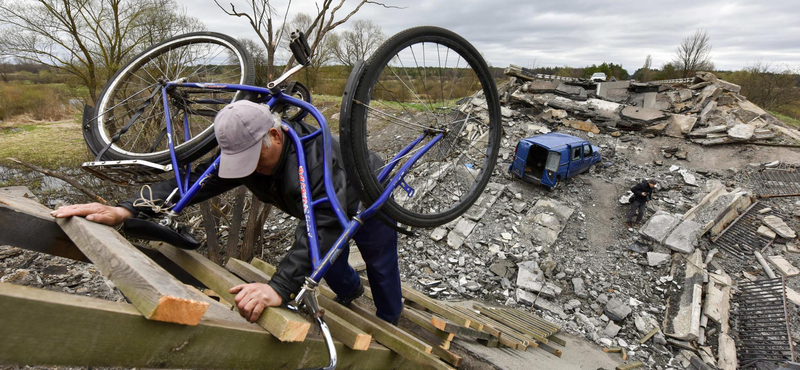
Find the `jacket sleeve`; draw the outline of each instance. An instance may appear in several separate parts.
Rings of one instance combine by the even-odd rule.
[[[295,231],[295,241],[287,254],[278,265],[276,272],[269,283],[283,299],[284,305],[292,300],[303,285],[305,278],[311,274],[312,270],[309,251],[310,246],[308,240],[309,236],[307,232],[305,219],[301,219]],[[333,210],[328,203],[315,208],[316,228],[318,236],[318,243],[321,260],[340,236],[343,231]],[[309,192],[315,200],[325,196],[324,183],[321,178],[323,170],[319,167],[319,171],[312,170],[309,182],[313,188]],[[302,198],[299,186],[289,194],[297,204],[302,204]],[[342,170],[334,174],[334,184],[345,184],[345,176]],[[335,186],[341,202],[343,199],[344,187]],[[347,256],[339,256],[339,258],[347,258]]]
[[[144,188],[132,197],[117,204],[117,206],[122,207],[128,210],[137,218],[141,212],[152,217],[155,215],[149,207],[144,206],[134,207],[134,202],[143,197],[149,201],[151,196],[153,200],[165,200],[178,185],[174,177],[149,186],[150,191]],[[213,174],[191,201],[191,204],[199,203],[220,194],[237,187],[242,184],[236,179],[223,179]],[[191,174],[189,184],[194,183],[211,164],[213,158],[198,166]],[[180,199],[180,195],[176,194],[171,202],[175,203]]]

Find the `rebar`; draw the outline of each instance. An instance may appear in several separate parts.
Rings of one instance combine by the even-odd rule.
[[[739,283],[740,293],[736,295],[737,309],[733,310],[734,326],[736,330],[737,355],[741,368],[746,368],[758,362],[768,362],[795,361],[793,346],[786,302],[786,292],[785,281],[783,277]]]
[[[757,233],[758,228],[762,225],[761,218],[768,215],[779,216],[774,207],[760,201],[756,201],[748,208],[718,235],[712,239],[712,244],[741,260],[745,260],[751,258],[754,252],[760,250],[773,240]],[[762,210],[769,208],[769,211],[760,214]]]
[[[800,167],[795,164],[781,164],[774,167],[763,168],[750,172],[748,177],[756,193],[760,198],[800,196]]]

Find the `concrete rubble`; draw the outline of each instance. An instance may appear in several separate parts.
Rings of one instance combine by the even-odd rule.
[[[782,135],[791,141],[800,139],[800,132],[783,123],[739,94],[742,87],[719,79],[712,73],[699,71],[693,79],[687,79],[675,84],[665,84],[658,82],[645,83],[626,81],[604,82],[597,83],[581,79],[554,80],[554,76],[538,75],[525,68],[511,64],[504,73],[514,77],[509,85],[498,88],[506,94],[510,107],[529,107],[541,113],[541,118],[580,130],[596,133],[600,131],[635,130],[650,134],[683,137],[702,145],[713,145],[774,140]],[[548,108],[555,108],[567,114],[555,116],[548,113]]]

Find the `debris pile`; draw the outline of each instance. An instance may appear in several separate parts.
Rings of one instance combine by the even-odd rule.
[[[708,145],[747,142],[762,142],[782,135],[791,141],[800,139],[800,132],[790,128],[739,94],[741,87],[718,78],[710,72],[698,72],[694,79],[647,82],[619,81],[598,83],[582,79],[552,79],[556,76],[538,75],[518,66],[512,65],[504,72],[512,77],[511,81],[498,88],[506,105],[548,122],[555,123],[596,134],[602,129],[611,131],[622,130],[642,131],[647,134],[686,137],[697,144]]]

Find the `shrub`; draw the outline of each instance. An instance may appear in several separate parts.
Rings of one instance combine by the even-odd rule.
[[[15,116],[24,115],[29,115],[32,119],[39,120],[57,120],[64,119],[70,116],[72,110],[69,105],[70,90],[64,84],[20,84],[12,83],[10,84],[0,83],[0,119],[4,120]]]

